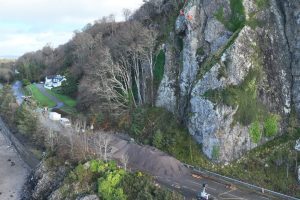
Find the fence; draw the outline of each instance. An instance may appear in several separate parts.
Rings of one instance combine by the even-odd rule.
[[[38,165],[39,161],[24,147],[24,145],[19,142],[19,141],[11,132],[7,127],[3,121],[1,117],[0,118],[0,130],[6,138],[10,141],[12,145],[16,150],[25,163],[31,168],[33,169],[34,168]]]
[[[300,200],[299,198],[293,197],[280,193],[260,187],[247,183],[244,182],[236,179],[224,176],[210,171],[193,166],[189,165],[184,163],[184,166],[194,171],[207,176],[208,177],[219,179],[235,185],[237,185],[253,190],[259,193],[262,193],[263,191],[263,194],[272,196],[276,198],[279,198],[283,200]]]

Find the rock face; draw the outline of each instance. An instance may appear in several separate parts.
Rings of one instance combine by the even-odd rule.
[[[24,200],[28,199],[32,200],[47,199],[61,199],[51,193],[57,189],[67,173],[67,168],[63,166],[59,167],[49,167],[45,162],[41,162],[39,166],[29,178],[26,184],[27,188],[25,188],[26,195],[24,195],[22,199]]]
[[[299,117],[300,111],[300,2],[297,0],[291,0],[287,1],[278,1],[284,13],[283,17],[284,19],[285,25],[285,29],[287,40],[288,38],[289,51],[291,58],[291,65],[293,81],[293,86],[292,90],[293,96],[293,100],[298,115]]]
[[[265,137],[257,144],[251,141],[250,128],[252,121],[245,123],[241,123],[241,119],[236,118],[239,106],[226,105],[223,101],[214,101],[206,96],[207,92],[224,90],[230,87],[240,87],[253,69],[260,69],[259,78],[254,79],[255,91],[259,104],[263,106],[266,113],[277,115],[281,119],[278,125],[281,133],[287,125],[287,118],[290,112],[292,99],[299,114],[300,112],[300,51],[300,2],[296,0],[281,1],[271,0],[264,7],[258,6],[251,0],[242,0],[246,21],[244,25],[234,31],[229,29],[227,24],[216,18],[216,13],[223,9],[224,18],[235,12],[230,10],[230,2],[226,0],[215,1],[207,0],[194,0],[189,2],[184,8],[185,16],[178,17],[175,28],[178,37],[183,37],[182,61],[182,67],[176,78],[172,73],[174,57],[166,55],[166,63],[165,74],[158,92],[157,106],[164,107],[176,114],[186,123],[190,133],[203,147],[203,151],[208,157],[224,162],[238,158],[251,149],[270,139]],[[176,82],[179,91],[174,90]]]

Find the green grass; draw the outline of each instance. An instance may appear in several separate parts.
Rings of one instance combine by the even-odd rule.
[[[77,103],[76,100],[72,99],[72,98],[65,95],[60,94],[56,93],[55,92],[51,90],[47,90],[47,92],[58,99],[66,105],[70,107],[75,107]]]
[[[46,107],[53,107],[57,104],[46,96],[44,95],[43,95],[35,85],[31,84],[31,85],[26,86],[27,94],[32,95],[32,96],[37,102],[39,106]]]

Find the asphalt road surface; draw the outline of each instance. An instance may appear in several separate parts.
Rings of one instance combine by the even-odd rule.
[[[273,198],[260,193],[261,194],[249,190],[235,187],[235,186],[231,187],[227,184],[222,183],[216,180],[204,177],[198,178],[194,178],[192,175],[192,171],[190,171],[190,176],[186,176],[175,179],[163,177],[156,177],[158,182],[172,189],[172,188],[180,192],[189,199],[196,199],[197,194],[202,190],[204,182],[206,185],[207,183],[206,192],[211,195],[212,199],[217,200],[274,200],[277,198]]]
[[[16,81],[13,85],[12,87],[13,93],[15,97],[18,104],[19,105],[21,105],[24,99],[23,98],[24,94],[22,90],[22,82],[18,81]]]

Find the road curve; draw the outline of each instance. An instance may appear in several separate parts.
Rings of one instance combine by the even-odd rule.
[[[35,84],[36,86],[42,94],[46,96],[50,99],[56,103],[56,106],[50,109],[59,109],[63,107],[64,105],[64,103],[59,100],[59,99],[52,95],[48,93],[48,91],[44,88],[43,84]]]

